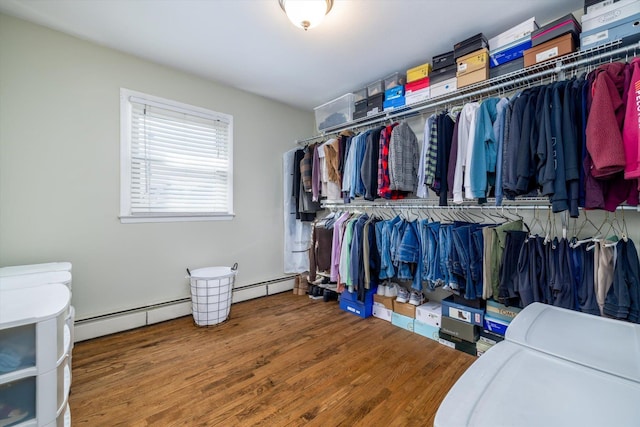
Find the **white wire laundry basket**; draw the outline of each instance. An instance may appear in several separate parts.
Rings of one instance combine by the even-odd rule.
[[[233,289],[238,266],[236,262],[232,267],[210,267],[193,270],[186,269],[189,275],[192,301],[192,312],[195,324],[199,326],[208,326],[218,324],[227,320],[229,315],[232,298]]]

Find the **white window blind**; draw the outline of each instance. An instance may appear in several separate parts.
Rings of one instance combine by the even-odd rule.
[[[123,200],[121,216],[137,218],[181,218],[188,217],[199,219],[206,217],[227,216],[232,215],[232,117],[202,109],[127,91],[121,94],[128,120],[123,133],[127,153],[123,147],[124,172],[128,174],[123,180],[123,193],[128,193],[127,200]]]

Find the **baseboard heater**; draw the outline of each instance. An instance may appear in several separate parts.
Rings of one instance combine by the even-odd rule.
[[[74,332],[74,341],[76,342],[157,323],[191,314],[191,297],[179,299],[107,314],[75,321]],[[279,278],[273,279],[246,285],[234,287],[232,299],[232,304],[239,302],[292,290],[295,276],[286,276]]]

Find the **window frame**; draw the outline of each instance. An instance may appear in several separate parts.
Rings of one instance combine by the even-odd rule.
[[[228,114],[220,113],[207,109],[123,88],[120,88],[120,211],[119,218],[121,223],[179,222],[188,221],[207,221],[230,220],[235,217],[233,202],[233,116]],[[196,213],[190,212],[178,213],[133,213],[131,199],[131,150],[132,144],[131,140],[132,116],[133,109],[130,98],[139,98],[157,106],[178,112],[186,113],[215,120],[221,120],[228,123],[228,157],[229,161],[228,168],[227,191],[227,212],[213,213]]]

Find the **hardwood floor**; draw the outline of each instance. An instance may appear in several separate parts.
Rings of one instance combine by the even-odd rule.
[[[340,310],[336,302],[314,301],[305,296],[284,293],[232,305],[230,320],[222,324],[204,328],[195,326],[190,316],[76,344],[73,353],[73,378],[70,401],[73,426],[106,426],[432,426],[436,410],[449,389],[475,358],[375,318],[363,319]]]

